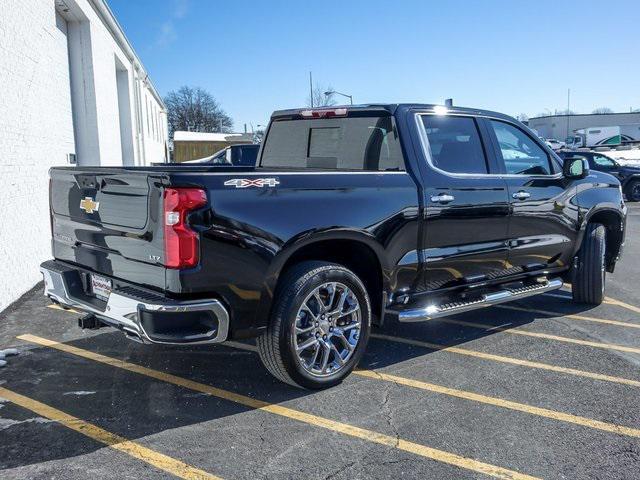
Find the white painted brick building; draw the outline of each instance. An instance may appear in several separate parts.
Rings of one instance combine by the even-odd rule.
[[[40,262],[50,257],[50,233],[48,207],[48,170],[50,166],[69,165],[75,159],[78,165],[141,165],[167,160],[167,120],[164,104],[104,0],[0,0],[0,312],[41,279],[38,268]]]

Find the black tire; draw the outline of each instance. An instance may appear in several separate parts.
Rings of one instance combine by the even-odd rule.
[[[280,380],[293,386],[311,389],[319,389],[331,387],[339,383],[351,373],[362,357],[369,338],[371,319],[371,310],[369,297],[363,283],[354,273],[340,265],[316,261],[306,261],[295,266],[286,273],[277,290],[268,329],[257,340],[258,352],[265,367],[274,376]],[[326,282],[339,282],[347,286],[356,298],[360,307],[360,333],[351,357],[332,375],[324,377],[314,376],[303,367],[294,347],[295,323],[298,312],[307,296]]]
[[[604,299],[606,275],[605,261],[606,241],[606,236],[605,227],[600,224],[588,224],[586,230],[582,245],[578,253],[577,260],[577,266],[574,268],[572,278],[572,293],[574,302],[585,303],[595,305],[600,305]]]
[[[628,201],[635,202],[640,202],[640,179],[636,180],[631,180],[626,187],[626,196]]]

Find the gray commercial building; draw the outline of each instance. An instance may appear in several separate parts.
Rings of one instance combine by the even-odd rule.
[[[556,115],[530,118],[528,122],[529,127],[535,130],[542,137],[551,139],[552,138],[564,141],[569,136],[576,130],[581,129],[594,127],[615,126],[634,124],[640,124],[640,112],[632,113],[590,114],[560,115]]]

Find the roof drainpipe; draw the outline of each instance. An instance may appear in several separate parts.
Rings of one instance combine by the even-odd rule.
[[[138,88],[138,70],[136,66],[134,66],[132,74],[132,83],[134,98],[134,106],[136,147],[136,166],[144,165],[142,158],[143,145],[141,145],[142,125],[141,119],[140,96]]]

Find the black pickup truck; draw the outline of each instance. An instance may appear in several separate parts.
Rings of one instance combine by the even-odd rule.
[[[584,157],[566,160],[563,166],[553,151],[514,118],[488,111],[417,104],[382,105],[279,111],[273,114],[255,168],[191,166],[143,167],[63,167],[51,169],[50,202],[53,258],[42,264],[46,295],[54,302],[86,312],[79,322],[85,329],[112,325],[142,343],[199,344],[254,337],[266,368],[280,380],[310,389],[334,385],[350,373],[364,352],[372,323],[381,326],[383,321],[416,322],[544,293],[571,282],[574,301],[598,304],[603,300],[606,272],[612,272],[621,253],[625,235],[626,210],[618,180],[606,173],[590,171]]]

